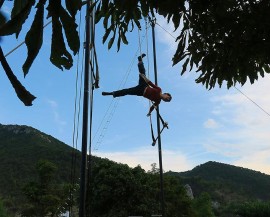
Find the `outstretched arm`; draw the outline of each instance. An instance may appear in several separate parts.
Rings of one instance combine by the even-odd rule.
[[[145,81],[148,85],[154,88],[160,89],[161,91],[161,88],[152,83],[144,74],[140,73],[140,75]]]
[[[147,84],[151,81],[144,75],[145,74],[140,73],[140,76],[144,79]]]
[[[149,117],[150,116],[152,111],[156,108],[157,108],[155,104],[153,104],[150,108],[148,113],[147,116]]]

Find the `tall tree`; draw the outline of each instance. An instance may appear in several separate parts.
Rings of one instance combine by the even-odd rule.
[[[40,160],[37,165],[38,177],[38,181],[32,181],[26,184],[24,188],[24,194],[26,197],[26,202],[23,207],[22,216],[29,217],[33,216],[34,217],[42,217],[47,216],[56,217],[69,208],[66,206],[69,205],[69,186],[66,184],[58,184],[54,182],[55,173],[57,169],[53,163],[44,160]]]
[[[140,21],[143,17],[148,16],[153,20],[155,12],[174,24],[175,30],[180,28],[180,33],[176,40],[178,43],[178,47],[172,59],[174,65],[178,63],[183,63],[181,74],[185,73],[188,67],[191,70],[195,64],[200,75],[195,82],[204,84],[208,88],[214,88],[216,83],[220,86],[225,82],[228,88],[238,83],[243,84],[249,79],[252,84],[258,77],[258,75],[264,76],[265,73],[270,73],[270,57],[268,53],[270,46],[270,25],[268,13],[270,6],[269,0],[229,0],[225,1],[219,0],[214,1],[208,0],[199,0],[195,1],[187,0],[181,0],[177,1],[173,0],[131,0],[128,5],[126,1],[116,0],[97,0],[96,23],[102,19],[105,32],[103,39],[103,43],[108,39],[110,34],[112,34],[108,43],[109,49],[118,34],[117,44],[120,49],[120,41],[127,43],[125,33],[129,30],[129,26],[134,27],[135,24],[140,29]]]
[[[6,210],[4,206],[2,201],[0,199],[0,217],[8,217],[7,211]]]
[[[111,48],[116,39],[119,50],[121,43],[128,44],[126,33],[133,30],[134,26],[141,27],[140,22],[145,16],[153,20],[156,13],[164,17],[174,24],[175,30],[180,28],[180,33],[176,40],[178,46],[172,59],[174,65],[182,62],[182,74],[196,66],[196,70],[199,74],[196,82],[201,83],[210,89],[218,85],[226,84],[228,88],[238,83],[245,84],[248,78],[252,84],[258,77],[270,72],[270,57],[268,53],[270,46],[270,19],[268,15],[270,4],[269,0],[218,0],[214,1],[208,0],[123,0],[96,0],[91,9],[95,8],[96,23],[103,21],[104,33],[103,42],[108,41],[108,48]],[[26,41],[28,49],[28,56],[23,67],[24,74],[26,75],[42,44],[44,8],[47,3],[48,17],[52,19],[52,44],[50,61],[57,67],[69,69],[72,65],[72,56],[67,50],[64,42],[63,31],[64,29],[69,48],[76,54],[79,48],[79,40],[75,18],[77,12],[83,4],[81,0],[65,1],[66,8],[62,5],[64,1],[56,0],[44,0],[36,2],[35,0],[15,0],[11,19],[0,26],[0,36],[15,34],[17,37],[30,12],[35,6],[36,14],[32,25],[26,36]]]

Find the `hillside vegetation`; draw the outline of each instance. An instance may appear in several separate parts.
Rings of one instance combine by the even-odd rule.
[[[270,200],[270,176],[257,171],[235,166],[222,163],[215,162],[211,162],[211,161],[196,167],[190,171],[179,173],[177,174],[182,177],[187,178],[187,180],[193,179],[200,179],[210,183],[212,183],[212,187],[217,191],[222,189],[225,187],[231,191],[231,195],[235,193],[245,197],[254,198],[261,200]],[[200,189],[199,192],[204,189]]]
[[[191,217],[218,216],[227,217],[231,216],[248,217],[248,213],[263,211],[267,214],[255,216],[269,216],[270,184],[270,176],[256,171],[216,162],[208,162],[188,171],[180,173],[171,171],[164,174],[164,189],[166,213],[169,217],[176,217],[187,216]],[[21,212],[21,207],[31,206],[35,203],[26,204],[25,196],[22,189],[35,183],[37,184],[38,176],[37,165],[40,160],[45,160],[52,163],[57,169],[53,179],[54,185],[70,183],[71,165],[73,153],[76,157],[75,172],[75,183],[79,184],[80,160],[80,153],[69,146],[48,135],[28,126],[10,125],[0,125],[0,157],[1,161],[0,168],[0,201],[12,216]],[[91,217],[107,217],[111,216],[124,217],[131,215],[149,216],[160,213],[159,170],[153,166],[151,171],[146,172],[139,166],[134,168],[105,159],[93,157],[91,163],[91,178],[87,201],[87,207]],[[187,183],[193,191],[194,199],[188,196],[184,187]],[[78,193],[74,194],[76,203],[74,207],[78,206]],[[246,207],[247,201],[260,201],[260,204],[249,203]],[[36,188],[35,192],[42,196]]]
[[[70,182],[72,156],[76,156],[75,153],[77,154],[77,158],[79,158],[79,152],[76,152],[70,147],[56,139],[33,128],[27,126],[11,125],[0,125],[0,157],[1,161],[0,168],[0,197],[5,199],[6,203],[7,203],[16,210],[16,208],[22,199],[21,196],[21,189],[26,183],[37,179],[37,175],[36,166],[39,160],[47,160],[52,162],[59,168],[55,178],[57,182]],[[79,168],[80,160],[76,160],[76,177],[79,178]]]

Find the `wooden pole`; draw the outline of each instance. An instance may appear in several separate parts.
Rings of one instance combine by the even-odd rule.
[[[84,66],[85,64],[84,77],[84,89],[83,104],[82,137],[82,146],[81,151],[82,155],[81,164],[80,188],[80,200],[79,213],[79,217],[85,217],[85,211],[86,191],[86,187],[87,155],[88,133],[88,126],[89,94],[89,71],[90,49],[90,6],[92,1],[90,0],[91,1],[87,1],[86,10],[86,21],[85,25],[86,31],[84,48],[85,50],[85,59]]]
[[[160,187],[161,205],[162,217],[165,217],[165,209],[164,198],[163,179],[163,174],[162,157],[161,138],[160,120],[159,118],[160,116],[159,111],[159,107],[158,105],[156,110],[157,116],[157,123],[158,139],[158,147],[159,159],[160,177]],[[158,87],[157,72],[156,53],[155,33],[155,32],[155,19],[151,21],[152,31],[153,50],[154,60],[154,67],[155,81],[155,85],[157,85]]]

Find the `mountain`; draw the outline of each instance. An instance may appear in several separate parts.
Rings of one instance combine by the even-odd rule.
[[[16,198],[20,194],[21,188],[26,182],[34,180],[36,176],[36,168],[37,162],[41,159],[53,162],[58,168],[56,181],[63,182],[69,182],[70,180],[72,159],[79,159],[79,152],[49,135],[41,132],[31,127],[15,125],[4,125],[0,124],[0,157],[1,161],[0,168],[0,198]],[[79,173],[78,169],[80,165],[80,160],[76,160],[76,177],[79,178]]]
[[[72,160],[75,155],[75,166],[76,170],[75,181],[79,182],[80,162],[80,153],[69,146],[51,136],[31,127],[16,125],[0,125],[0,198],[10,207],[16,208],[22,199],[22,194],[21,189],[24,184],[37,178],[36,169],[37,162],[41,159],[50,161],[58,167],[56,181],[59,183],[70,183],[70,179]],[[164,179],[168,176],[175,176],[184,185],[188,184],[192,189],[194,197],[198,198],[203,192],[207,192],[210,196],[212,201],[223,207],[233,202],[240,202],[250,200],[258,200],[265,201],[270,200],[270,176],[259,172],[243,168],[221,163],[211,161],[204,164],[200,165],[189,171],[179,173],[170,171],[165,174]],[[103,177],[93,181],[98,183],[99,188],[101,182],[107,181],[109,177],[113,178],[108,170],[108,178],[103,178],[105,172],[109,168],[120,168],[119,164],[108,160],[105,162],[102,158],[93,157],[94,162],[93,167],[95,167],[97,173]],[[138,168],[129,171],[128,165],[122,167],[126,174],[138,173]],[[110,186],[114,183],[117,184],[116,180],[105,184]],[[129,175],[123,175],[122,179],[124,177],[128,179]],[[127,191],[122,188],[120,184],[122,191]]]
[[[178,176],[183,178],[184,182],[188,183],[191,187],[195,196],[203,192],[208,192],[216,201],[223,202],[245,200],[249,199],[260,200],[265,201],[270,200],[270,176],[257,171],[252,170],[227,164],[210,161],[204,164],[197,166],[193,169],[189,171],[178,173],[170,172],[171,175]]]

